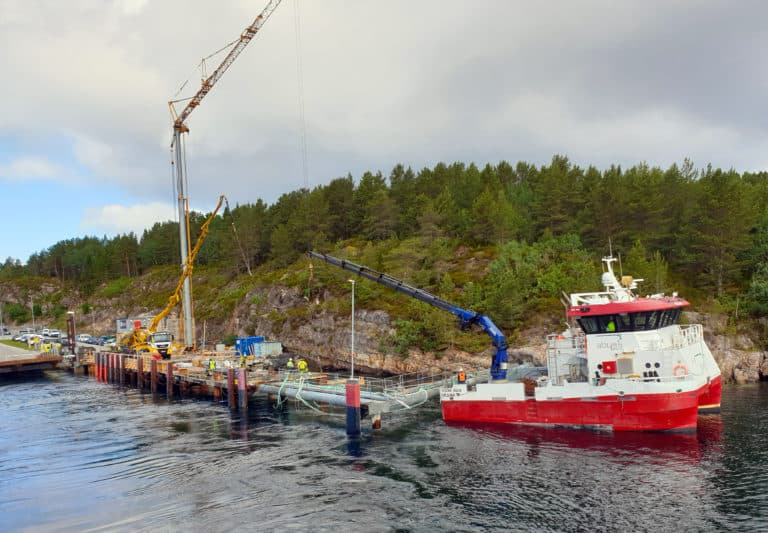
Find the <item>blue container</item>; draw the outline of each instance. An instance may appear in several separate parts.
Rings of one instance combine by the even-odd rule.
[[[261,355],[262,352],[260,344],[265,340],[263,336],[253,336],[249,337],[237,338],[235,342],[235,350],[237,355]]]

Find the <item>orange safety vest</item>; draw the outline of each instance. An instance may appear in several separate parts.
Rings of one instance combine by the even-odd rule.
[[[457,377],[459,383],[464,383],[466,380],[466,375],[464,371],[459,371]]]

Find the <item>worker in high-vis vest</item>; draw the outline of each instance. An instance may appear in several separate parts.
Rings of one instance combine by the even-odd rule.
[[[463,368],[458,369],[457,378],[457,383],[462,384],[466,383],[466,374]]]
[[[209,373],[213,374],[212,373],[216,370],[216,365],[215,360],[211,359],[209,361]]]
[[[306,361],[302,358],[298,360],[298,369],[300,373],[304,373],[308,372],[308,366]]]
[[[290,371],[294,370],[295,369],[295,365],[292,357],[289,357],[289,358],[286,364],[286,368]]]

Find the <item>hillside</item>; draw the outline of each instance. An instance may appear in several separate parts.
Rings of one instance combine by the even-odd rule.
[[[552,290],[544,293],[543,288],[552,283],[562,290],[597,290],[599,282],[598,258],[586,255],[575,240],[553,239],[539,251],[537,262],[532,259],[534,247],[525,250],[483,246],[470,247],[453,240],[415,238],[381,243],[351,240],[328,252],[400,278],[435,293],[459,305],[488,314],[503,329],[509,341],[511,360],[543,364],[545,335],[563,328],[563,310]],[[286,350],[306,357],[314,368],[349,368],[352,299],[348,273],[324,262],[302,258],[283,268],[265,264],[255,269],[252,276],[213,266],[196,267],[193,284],[198,339],[209,346],[238,336],[259,335],[282,342]],[[356,284],[356,366],[367,372],[403,373],[427,369],[486,368],[493,350],[489,338],[481,331],[460,331],[452,315],[360,278]],[[6,323],[14,316],[19,318],[12,326],[29,325],[29,301],[36,307],[36,324],[63,328],[67,309],[76,312],[78,330],[96,335],[114,334],[116,318],[156,314],[164,307],[178,280],[178,270],[169,266],[156,266],[141,276],[120,278],[98,286],[89,296],[75,286],[49,278],[21,278],[0,283]],[[737,326],[710,302],[693,302],[697,312],[686,313],[687,322],[704,322],[706,337],[728,381],[744,382],[755,381],[768,369],[757,332],[765,330],[760,321],[743,321]],[[174,330],[179,309],[173,311],[164,327]],[[501,291],[504,302],[493,299]]]

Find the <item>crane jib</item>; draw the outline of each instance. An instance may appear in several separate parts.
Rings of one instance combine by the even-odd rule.
[[[309,256],[320,259],[333,265],[383,285],[458,316],[462,327],[473,324],[479,325],[491,338],[496,349],[491,368],[491,375],[494,380],[506,379],[508,355],[505,336],[489,317],[472,311],[463,309],[451,303],[428,291],[410,285],[399,279],[347,260],[341,259],[325,254],[313,251],[308,251]]]

